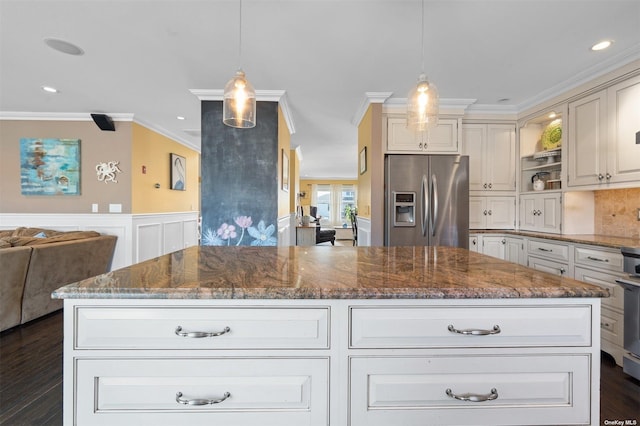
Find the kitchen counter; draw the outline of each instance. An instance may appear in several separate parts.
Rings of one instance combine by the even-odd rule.
[[[559,234],[543,233],[524,231],[502,230],[470,230],[469,234],[498,234],[513,235],[537,238],[542,238],[579,244],[585,244],[618,249],[622,247],[629,247],[640,248],[640,238],[635,238],[614,236],[590,234]]]
[[[221,247],[197,246],[163,256],[60,288],[53,293],[53,298],[70,299],[468,299],[608,297],[608,292],[597,286],[541,272],[515,264],[461,249],[448,247],[249,247]]]

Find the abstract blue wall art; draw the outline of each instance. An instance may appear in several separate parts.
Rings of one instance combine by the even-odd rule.
[[[21,194],[26,195],[80,195],[80,139],[32,138],[20,138],[21,189]]]

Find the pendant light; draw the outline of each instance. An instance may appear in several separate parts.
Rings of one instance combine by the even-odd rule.
[[[232,79],[228,81],[224,89],[223,102],[223,123],[228,126],[236,128],[253,128],[256,124],[256,94],[254,88],[246,78],[244,71],[240,67]],[[240,12],[239,25],[239,62],[242,63],[242,0],[239,0],[239,8]]]
[[[407,99],[407,127],[417,133],[424,133],[436,126],[438,121],[439,103],[439,96],[436,86],[428,80],[424,71],[424,0],[422,0],[422,21],[421,34],[422,38],[421,42],[422,54],[422,71],[418,79],[417,83],[409,93]]]

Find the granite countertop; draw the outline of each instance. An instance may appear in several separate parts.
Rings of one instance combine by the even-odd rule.
[[[550,274],[463,249],[447,247],[226,247],[196,246],[62,287],[53,293],[53,298],[162,299],[451,299],[608,297],[608,291],[597,286]]]
[[[523,236],[527,237],[542,238],[579,244],[586,244],[618,249],[622,247],[629,247],[640,248],[640,239],[636,238],[613,236],[590,234],[555,234],[534,232],[506,230],[470,230],[469,234],[499,234]]]

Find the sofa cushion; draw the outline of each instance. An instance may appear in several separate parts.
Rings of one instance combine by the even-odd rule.
[[[31,246],[55,243],[66,241],[70,241],[96,237],[100,236],[99,232],[91,231],[71,231],[69,232],[59,232],[53,236],[44,238],[37,236],[39,233],[34,234],[34,236],[17,236],[9,237],[8,240],[13,247],[24,246]]]
[[[0,237],[0,249],[5,248],[12,247],[10,240],[9,242],[9,237]]]
[[[12,231],[11,236],[16,237],[31,237],[35,236],[39,234],[44,235],[44,237],[52,237],[66,232],[61,231],[57,231],[49,229],[39,228],[23,227],[19,227]],[[74,230],[70,232],[75,232]]]
[[[32,248],[28,247],[20,247],[18,248],[12,248],[0,249],[0,331],[13,327],[21,323],[23,293],[30,259],[32,252]]]

